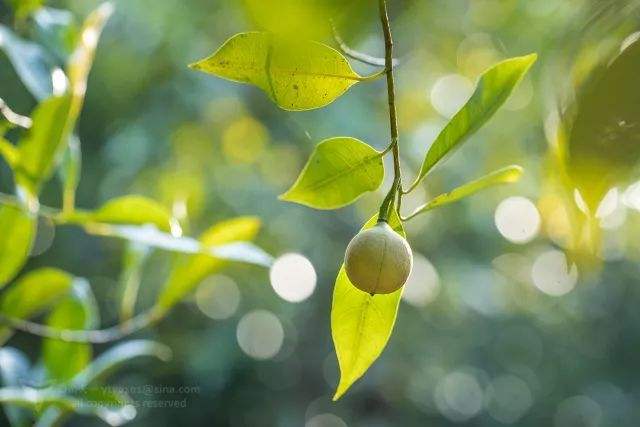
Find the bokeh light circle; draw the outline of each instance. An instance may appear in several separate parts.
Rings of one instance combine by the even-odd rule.
[[[574,263],[569,267],[567,263],[567,258],[563,252],[556,250],[550,250],[539,255],[534,262],[532,269],[532,277],[534,285],[541,291],[552,296],[561,296],[567,294],[575,287],[578,277],[577,267]]]
[[[284,331],[280,320],[272,313],[266,310],[254,310],[244,315],[238,324],[236,333],[238,343],[243,352],[254,359],[265,360],[272,358],[279,352],[282,346],[284,338]]]
[[[541,220],[537,207],[528,199],[524,197],[517,196],[504,199],[498,206],[495,212],[494,218],[497,229],[504,238],[513,243],[524,244],[534,239],[540,230]]]
[[[240,303],[241,297],[240,291],[237,285],[231,278],[221,275],[216,275],[208,278],[197,288],[195,296],[198,308],[207,316],[216,320],[221,320],[229,318],[235,314]]]
[[[312,264],[307,258],[302,255],[294,253],[290,253],[280,256],[274,263],[270,271],[270,278],[271,284],[275,292],[283,299],[290,302],[300,302],[305,300],[311,296],[315,289],[317,281],[317,276],[314,268]]]
[[[425,257],[418,253],[414,253],[413,260],[413,267],[402,294],[402,299],[409,304],[418,307],[423,307],[435,300],[439,293],[440,289],[440,281],[438,273],[430,261]]]

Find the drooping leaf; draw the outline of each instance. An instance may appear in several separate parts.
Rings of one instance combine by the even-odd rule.
[[[319,209],[333,209],[342,207],[351,203],[366,192],[376,190],[382,183],[384,176],[384,169],[382,159],[382,153],[374,149],[365,143],[354,138],[344,137],[339,137],[322,141],[315,149],[297,180],[287,192],[280,196],[281,200],[291,201]]]
[[[293,41],[265,32],[249,32],[238,34],[229,39],[212,55],[191,65],[192,68],[233,81],[252,84],[263,90],[277,105],[286,110],[296,111],[320,108],[332,102],[363,78],[355,73],[344,56],[329,46],[313,41]]]
[[[502,184],[513,183],[518,181],[524,172],[520,166],[512,165],[495,171],[482,177],[458,187],[451,191],[440,195],[419,207],[408,217],[410,218],[417,215],[448,204],[453,203],[474,194],[487,188]]]
[[[28,258],[36,230],[36,220],[32,215],[17,207],[6,205],[1,205],[0,211],[0,288],[14,277],[24,265]]]
[[[11,62],[18,76],[24,85],[36,99],[41,100],[50,97],[53,93],[52,74],[55,67],[54,63],[41,46],[35,43],[29,42],[21,39],[8,28],[0,24],[0,48],[4,51]]]
[[[30,363],[26,355],[17,349],[9,347],[2,347],[0,350],[0,376],[3,387],[18,387],[24,385],[29,381]],[[27,427],[32,425],[32,420],[27,411],[23,408],[8,404],[3,404],[3,409],[12,427]]]
[[[578,189],[582,198],[590,211],[595,212],[608,191],[614,186],[627,184],[632,180],[637,178],[637,166],[640,160],[640,91],[634,83],[640,63],[640,41],[636,40],[613,58],[607,58],[607,65],[593,72],[588,80],[578,91],[579,97],[575,107],[576,115],[571,126],[567,146],[566,167],[573,187]]]
[[[15,318],[28,319],[51,307],[70,293],[74,279],[74,277],[63,271],[52,268],[41,268],[27,273],[14,283],[0,297],[0,313],[6,316]],[[0,343],[4,342],[10,334],[10,329],[3,326],[0,330]]]
[[[145,225],[150,224],[165,232],[173,231],[178,235],[180,232],[178,223],[167,209],[156,201],[141,196],[133,195],[129,195],[110,200],[95,211],[76,211],[64,218],[69,222],[83,224],[88,224],[92,223],[101,224]]]
[[[403,288],[389,294],[381,294],[371,295],[356,288],[350,281],[342,264],[335,283],[331,313],[331,325],[332,335],[340,369],[340,380],[333,399],[337,400],[348,390],[350,386],[366,372],[383,351],[392,333]],[[394,210],[389,220],[389,225],[400,235],[405,236],[401,222]],[[377,214],[365,224],[363,229],[372,228],[377,222]]]
[[[203,255],[181,256],[176,258],[170,275],[158,299],[157,305],[164,309],[169,309],[196,288],[198,284],[208,276],[225,266],[226,260],[214,257]],[[216,224],[200,236],[200,244],[207,246],[220,246],[238,243],[247,242],[254,239],[260,229],[260,220],[254,217],[240,217]]]
[[[473,94],[463,107],[459,110],[440,133],[429,149],[423,163],[418,177],[411,187],[412,189],[440,162],[463,144],[467,139],[484,125],[507,99],[517,85],[535,62],[537,58],[536,53],[524,56],[508,59],[497,64],[485,72],[480,78]]]
[[[129,404],[126,396],[104,388],[100,393],[87,393],[76,396],[68,394],[64,390],[53,388],[11,387],[0,388],[0,402],[7,403],[37,411],[45,407],[52,406],[79,414],[95,416],[112,426],[119,426],[131,420],[136,414],[135,408]]]
[[[88,283],[81,279],[75,279],[71,295],[60,302],[54,307],[47,319],[47,325],[52,328],[64,330],[84,330],[94,328],[98,322],[96,303]],[[48,378],[54,382],[64,382],[72,378],[86,367],[91,360],[92,348],[89,343],[68,342],[51,338],[43,339],[42,355]]]

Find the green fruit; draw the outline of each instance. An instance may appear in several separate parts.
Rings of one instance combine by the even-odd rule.
[[[352,284],[362,291],[372,294],[386,294],[391,293],[399,289],[405,284],[412,269],[412,251],[407,241],[393,230],[386,222],[379,222],[376,226],[358,233],[348,245],[345,257],[345,267],[347,275]]]

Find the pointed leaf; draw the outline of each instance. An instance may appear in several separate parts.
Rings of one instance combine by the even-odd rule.
[[[16,275],[24,265],[28,258],[36,230],[36,219],[28,213],[17,207],[6,205],[1,205],[0,211],[0,287],[2,287]]]
[[[337,400],[346,392],[353,383],[363,375],[383,351],[392,333],[403,288],[389,294],[377,294],[373,296],[356,288],[348,278],[343,264],[337,277],[334,289],[331,313],[331,323],[332,335],[340,369],[340,381],[333,399]],[[394,211],[389,223],[398,234],[405,236],[401,222]],[[372,228],[377,222],[376,215],[364,225],[363,229]]]
[[[294,111],[320,108],[332,102],[362,78],[354,72],[344,56],[329,46],[313,41],[290,41],[266,32],[248,32],[238,34],[229,39],[212,55],[191,65],[192,68],[233,81],[252,84],[263,90],[281,108]]]
[[[508,59],[497,64],[488,70],[481,76],[474,92],[469,100],[454,116],[440,133],[428,151],[418,177],[411,187],[413,188],[430,172],[432,168],[464,143],[467,139],[484,125],[507,99],[514,89],[537,59],[537,54],[530,55]]]
[[[184,256],[177,257],[172,270],[163,290],[158,299],[157,305],[165,309],[170,308],[195,289],[200,282],[226,265],[226,260],[204,255]],[[209,246],[219,246],[249,241],[255,238],[260,227],[260,220],[254,217],[241,217],[230,220],[224,221],[213,226],[199,237],[201,244]]]
[[[338,137],[323,141],[317,146],[294,185],[286,192],[279,199],[298,203],[318,209],[335,209],[348,205],[366,192],[376,190],[382,183],[384,176],[384,169],[382,159],[382,153],[374,149],[365,143],[354,138],[344,137]]]
[[[495,171],[480,178],[465,184],[447,193],[441,194],[418,208],[407,218],[411,218],[417,215],[448,204],[456,202],[464,198],[474,194],[487,188],[502,184],[513,183],[518,181],[521,177],[524,171],[520,166],[512,165]]]

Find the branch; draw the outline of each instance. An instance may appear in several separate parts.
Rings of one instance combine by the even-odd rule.
[[[8,316],[0,314],[0,323],[20,331],[46,338],[55,339],[67,342],[86,343],[101,344],[119,340],[125,337],[141,330],[157,322],[164,316],[165,312],[162,310],[154,308],[140,314],[126,321],[114,326],[108,328],[97,330],[81,330],[59,329],[22,319]]]
[[[392,210],[397,195],[398,201],[396,208],[399,213],[401,202],[401,196],[403,192],[401,179],[400,162],[400,158],[398,142],[399,136],[397,120],[397,114],[395,102],[395,87],[393,71],[393,41],[387,9],[386,0],[379,0],[379,12],[385,40],[385,66],[387,81],[387,89],[391,140],[390,147],[393,155],[394,167],[394,182],[381,207],[378,220],[387,221]]]
[[[347,56],[353,59],[369,65],[386,67],[387,66],[385,58],[375,57],[351,48],[346,44],[340,35],[332,19],[330,21],[331,27],[334,39],[338,45],[341,52]],[[396,67],[400,62],[396,59],[392,59],[392,67]]]
[[[29,117],[23,116],[17,113],[10,109],[4,100],[0,97],[0,114],[10,123],[16,126],[21,127],[25,129],[29,129],[32,124],[32,119]]]

